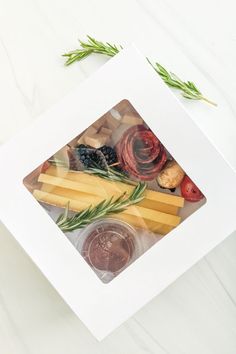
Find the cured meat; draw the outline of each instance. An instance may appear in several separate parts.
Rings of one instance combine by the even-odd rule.
[[[116,147],[117,152],[118,160],[122,168],[126,171],[131,175],[141,180],[151,180],[155,178],[160,170],[161,170],[167,159],[167,155],[164,147],[151,130],[147,128],[143,125],[135,125],[127,130],[119,141]]]

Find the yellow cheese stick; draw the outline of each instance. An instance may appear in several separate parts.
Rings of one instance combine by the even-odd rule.
[[[78,202],[78,210],[81,210],[91,205],[95,206],[99,203],[105,199],[103,197],[87,195],[87,194],[76,191],[58,187],[53,187],[43,184],[41,191],[45,192],[50,193],[54,195],[57,195],[68,198],[68,200],[74,200]],[[129,206],[124,212],[125,214],[132,215],[136,217],[158,222],[175,227],[180,223],[180,217],[165,213],[154,210],[149,209],[142,207],[138,204],[134,206]]]
[[[72,190],[81,192],[83,194],[89,194],[91,199],[91,195],[103,197],[105,199],[110,198],[111,196],[109,188],[107,189],[103,188],[100,186],[96,184],[92,185],[89,185],[83,182],[77,181],[73,181],[66,178],[56,177],[45,174],[40,174],[38,181],[39,182],[45,183],[54,186],[56,186]],[[114,196],[116,195],[120,195],[123,191],[114,191]]]
[[[72,171],[64,169],[61,167],[52,166],[47,169],[46,174],[47,174],[72,180],[72,181],[76,181],[93,185],[95,184],[107,188],[108,184],[112,188],[116,189],[119,187],[120,192],[126,191],[129,193],[133,190],[133,186],[122,182],[116,181],[110,181],[97,176],[79,171]],[[165,204],[174,205],[178,207],[184,207],[184,198],[174,195],[159,192],[151,190],[146,190],[146,197],[147,199],[156,201],[157,200]]]
[[[69,172],[62,168],[57,168],[53,166],[46,171],[47,175],[56,177],[68,180],[79,183],[77,187],[73,183],[74,189],[82,191],[86,190],[86,193],[97,195],[103,195],[104,199],[112,195],[117,196],[125,191],[129,193],[133,190],[133,186],[120,182],[109,181],[96,176],[90,175],[86,173],[80,172]],[[140,206],[146,207],[154,210],[158,210],[164,212],[174,215],[177,215],[179,208],[184,206],[184,198],[176,196],[158,192],[146,189],[145,193],[145,198],[140,202]],[[47,179],[47,177],[40,175],[39,181],[54,184],[53,180]],[[64,187],[66,183],[71,186],[73,185],[68,182],[60,182],[57,179],[57,183],[63,184]],[[86,184],[86,186],[81,184]]]
[[[135,227],[143,229],[146,229],[150,231],[158,234],[165,235],[175,228],[174,227],[169,225],[166,225],[149,220],[145,220],[141,218],[137,218],[136,216],[129,215],[121,213],[122,214],[115,214],[111,216],[111,217],[125,222]]]
[[[141,217],[142,211],[136,211],[136,207],[132,206],[127,208],[124,212],[117,214],[112,214],[111,217],[127,222],[136,227],[144,228],[157,233],[165,235],[175,227],[173,225],[165,224],[156,220],[146,219]],[[80,211],[91,205],[84,201],[79,200],[75,200],[70,198],[55,194],[46,192],[41,190],[34,190],[33,195],[38,201],[47,203],[58,207],[65,208],[69,201],[69,206],[70,210],[75,211]],[[168,218],[168,214],[165,214],[167,218]],[[164,214],[163,212],[158,214]],[[169,215],[173,218],[174,216]],[[164,221],[167,222],[166,218]],[[130,211],[130,213],[126,212]]]

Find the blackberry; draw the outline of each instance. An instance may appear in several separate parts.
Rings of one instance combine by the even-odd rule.
[[[76,147],[76,150],[78,158],[85,168],[98,167],[104,169],[107,167],[107,163],[105,158],[102,152],[97,149],[91,148],[83,144],[80,144],[80,145]]]
[[[79,144],[77,147],[77,148],[82,149],[86,149],[89,147],[87,145],[83,144]]]
[[[105,145],[98,149],[92,148],[84,144],[79,144],[74,150],[74,154],[79,163],[80,163],[86,168],[98,167],[102,169],[106,169],[108,166],[113,164],[117,162],[117,156],[114,148]]]
[[[108,165],[111,165],[117,162],[117,155],[115,149],[112,147],[104,145],[100,148],[97,150],[101,151],[105,158]]]

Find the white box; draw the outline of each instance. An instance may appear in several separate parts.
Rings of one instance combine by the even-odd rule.
[[[1,168],[0,185],[1,204],[0,209],[0,218],[37,265],[73,310],[96,337],[100,340],[126,320],[231,233],[235,230],[236,224],[235,212],[236,208],[236,178],[233,170],[190,118],[182,106],[143,57],[134,47],[121,52],[75,90],[1,148],[0,157]],[[112,108],[127,99],[139,114],[170,153],[204,194],[206,202],[186,207],[187,212],[190,216],[144,253],[109,283],[103,283],[85,261],[23,184],[23,179],[56,152],[71,141]],[[124,113],[121,107],[121,113],[110,111],[119,120]]]

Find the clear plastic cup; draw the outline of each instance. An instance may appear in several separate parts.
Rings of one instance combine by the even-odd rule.
[[[103,282],[108,282],[112,279],[128,266],[131,262],[137,258],[137,253],[138,249],[136,241],[136,230],[126,223],[112,218],[106,218],[92,223],[81,232],[79,236],[80,242],[76,244],[76,247],[87,262],[93,269]]]

